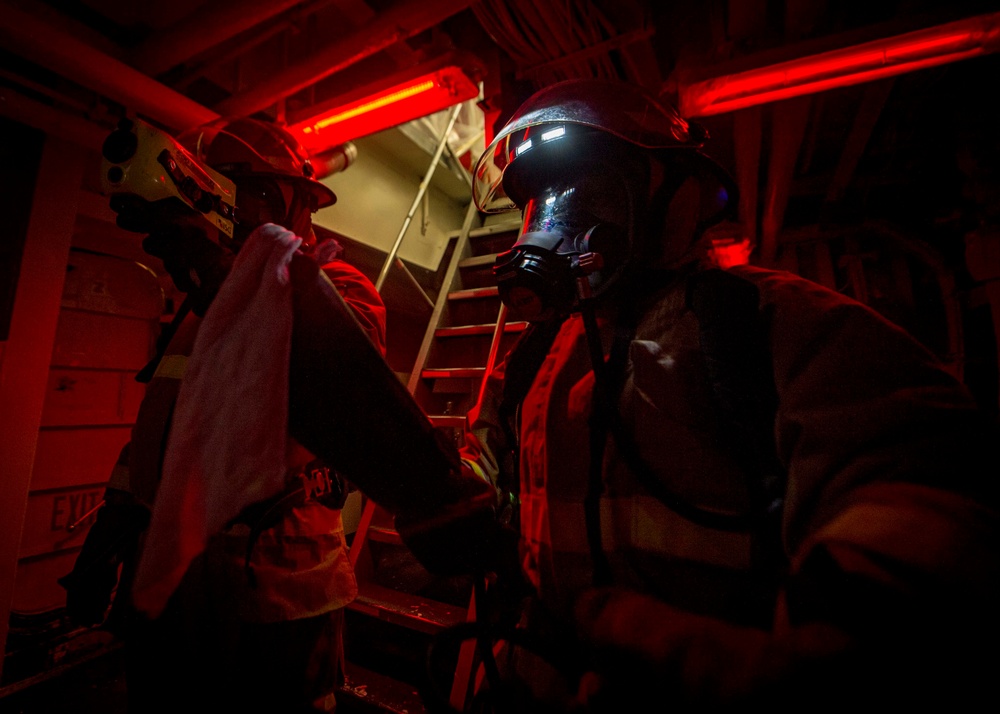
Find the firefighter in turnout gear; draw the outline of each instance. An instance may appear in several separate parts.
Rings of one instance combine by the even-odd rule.
[[[254,119],[221,120],[177,137],[194,158],[232,180],[237,187],[234,235],[214,235],[196,219],[148,225],[143,218],[120,213],[120,226],[146,233],[143,249],[160,260],[186,298],[157,356],[142,376],[149,381],[130,441],[114,469],[102,507],[72,574],[65,578],[70,616],[88,626],[103,622],[121,563],[121,580],[107,623],[126,640],[129,710],[137,713],[189,711],[290,712],[334,711],[336,687],[343,684],[343,608],[357,596],[357,584],[348,556],[341,510],[349,488],[338,473],[285,433],[288,395],[287,363],[290,322],[270,295],[287,296],[287,261],[295,254],[314,259],[379,353],[385,352],[385,308],[373,284],[361,272],[337,256],[341,247],[331,240],[317,244],[310,214],[335,202],[335,194],[315,177],[307,154],[290,134],[275,124]],[[248,504],[258,469],[270,459],[277,464],[277,491]],[[217,532],[200,532],[195,515],[226,512]],[[322,364],[316,370],[348,370],[349,364]],[[214,473],[211,464],[230,467],[239,473]],[[194,513],[171,505],[200,503]],[[331,395],[330,409],[346,409]],[[263,272],[246,279],[251,266]]]
[[[489,378],[482,400],[467,417],[466,467],[497,486],[499,506],[519,529],[521,563],[534,592],[500,661],[502,677],[478,694],[500,710],[505,685],[520,687],[519,711],[640,711],[653,702],[666,711],[868,705],[968,707],[989,691],[995,674],[1000,570],[993,427],[968,392],[923,345],[865,305],[793,274],[747,264],[719,267],[706,262],[705,229],[732,216],[736,189],[726,172],[703,152],[707,132],[639,88],[602,80],[570,80],[542,89],[523,104],[475,166],[474,198],[482,211],[521,209],[524,227],[514,247],[495,259],[496,280],[510,316],[532,325]]]

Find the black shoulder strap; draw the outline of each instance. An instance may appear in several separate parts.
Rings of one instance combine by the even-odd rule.
[[[773,500],[783,492],[783,483],[772,483],[781,471],[775,450],[774,421],[777,405],[777,395],[773,375],[772,360],[759,310],[760,296],[758,288],[751,282],[724,270],[710,269],[695,274],[688,283],[687,304],[699,321],[699,337],[710,381],[717,398],[717,407],[733,429],[733,441],[748,473],[756,475],[748,485],[755,510],[769,510]]]
[[[185,297],[170,323],[163,328],[156,342],[154,356],[135,376],[135,381],[145,384],[150,382],[159,364],[170,341],[187,315],[191,310],[191,303],[189,298]]]
[[[503,395],[499,410],[501,417],[512,416],[526,395],[562,325],[563,320],[552,320],[548,322],[531,324],[521,335],[508,353],[504,378]]]
[[[508,473],[500,473],[499,488],[508,494],[512,502],[511,526],[518,527],[519,513],[518,432],[517,421],[519,408],[527,393],[562,325],[563,320],[553,320],[548,322],[531,324],[520,336],[507,354],[501,402],[498,408],[498,417],[505,434],[507,444],[512,451],[501,459],[501,465],[506,464]]]
[[[716,406],[732,430],[732,443],[746,473],[753,525],[755,558],[762,569],[778,573],[785,567],[780,538],[781,514],[786,483],[785,474],[776,453],[774,426],[778,400],[773,373],[772,358],[760,312],[760,292],[756,285],[738,275],[719,269],[709,269],[694,274],[688,283],[687,304],[699,321],[699,336],[709,378],[716,397]]]

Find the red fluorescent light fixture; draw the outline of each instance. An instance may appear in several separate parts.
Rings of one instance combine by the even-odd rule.
[[[479,86],[459,66],[451,65],[391,85],[384,89],[352,100],[347,99],[324,112],[293,124],[288,127],[309,151],[315,152],[425,116],[432,114],[479,95]]]
[[[723,76],[695,83],[680,89],[680,111],[685,117],[694,118],[718,114],[844,86],[852,85],[996,52],[1000,47],[1000,12],[966,19],[931,28],[785,62],[762,68]]]

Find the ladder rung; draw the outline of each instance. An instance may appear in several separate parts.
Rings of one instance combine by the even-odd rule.
[[[479,378],[483,376],[485,372],[485,367],[473,367],[469,368],[429,368],[421,371],[421,377],[427,379],[466,378]]]
[[[491,253],[464,259],[459,264],[459,268],[467,268],[480,267],[486,265],[492,265],[495,261],[497,254],[495,253]]]
[[[403,546],[403,542],[398,532],[389,527],[375,526],[369,526],[366,532],[367,538],[374,541],[384,543],[389,543]]]
[[[464,622],[467,614],[466,609],[438,601],[385,587],[369,582],[359,583],[359,593],[356,599],[348,605],[351,610],[369,615],[388,622],[431,634],[439,632],[444,628]]]
[[[489,334],[493,334],[496,328],[496,323],[477,324],[445,327],[438,328],[435,332],[435,337],[450,337],[474,335]],[[529,323],[523,321],[505,322],[504,333],[520,332],[527,328]]]
[[[459,290],[448,293],[448,300],[478,299],[480,298],[495,297],[499,295],[497,286],[489,286],[487,287]]]
[[[460,415],[450,414],[448,415],[429,415],[429,419],[435,427],[441,427],[462,428],[465,424],[465,415]]]
[[[517,218],[470,230],[468,235],[473,238],[477,237],[488,236],[509,231],[519,231],[522,225],[520,213]]]

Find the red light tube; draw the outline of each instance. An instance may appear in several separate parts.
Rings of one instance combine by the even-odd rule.
[[[680,87],[680,112],[686,117],[694,118],[729,112],[748,107],[844,86],[848,86],[996,52],[1000,45],[1000,12],[945,24],[940,26],[789,61],[762,68],[726,75]]]
[[[392,86],[379,92],[340,104],[326,112],[294,124],[288,127],[309,151],[316,152],[431,114],[478,96],[479,88],[458,66],[449,66]]]

